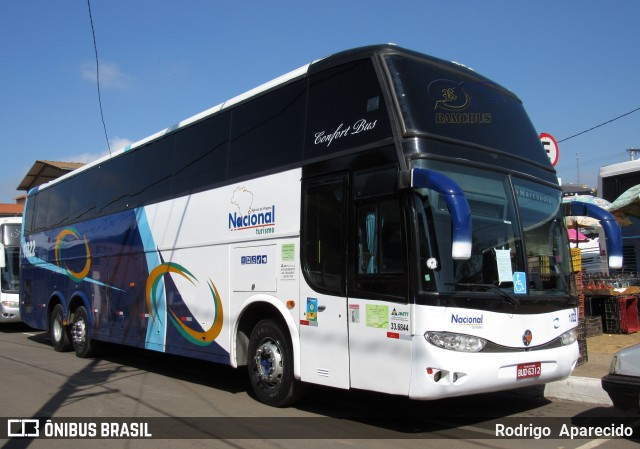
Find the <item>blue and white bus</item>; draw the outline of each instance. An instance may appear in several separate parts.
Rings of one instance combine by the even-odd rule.
[[[369,390],[425,400],[516,388],[558,380],[570,375],[579,357],[576,331],[578,314],[564,214],[590,214],[609,224],[611,218],[593,205],[563,206],[555,172],[521,103],[514,94],[465,67],[390,45],[350,50],[319,60],[29,192],[22,245],[21,312],[26,324],[49,332],[56,351],[73,348],[80,358],[91,355],[95,341],[106,341],[218,362],[236,367],[246,366],[257,399],[273,406],[284,406],[299,398],[306,384]],[[606,226],[612,232],[610,256],[619,258],[614,226]]]

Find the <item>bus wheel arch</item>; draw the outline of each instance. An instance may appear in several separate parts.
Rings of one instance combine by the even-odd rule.
[[[246,366],[248,362],[248,347],[251,334],[258,322],[263,319],[268,318],[279,320],[282,326],[287,326],[285,318],[281,314],[277,307],[268,302],[262,301],[254,301],[244,307],[238,320],[235,332],[235,340],[234,344],[235,354],[234,361],[236,366]]]

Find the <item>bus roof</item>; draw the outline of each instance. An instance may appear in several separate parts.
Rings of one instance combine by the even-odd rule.
[[[472,69],[458,62],[448,61],[437,58],[400,47],[395,44],[379,44],[346,50],[314,61],[223,102],[204,111],[179,122],[156,133],[110,153],[44,184],[35,187],[27,193],[30,195],[102,163],[123,153],[142,146],[150,142],[181,129],[231,107],[258,96],[279,86],[284,85],[292,81],[354,60],[370,58],[375,54],[390,53],[402,53],[426,59],[436,65],[444,65],[457,70],[465,70],[472,73],[474,77],[489,80],[480,75]],[[508,94],[519,100],[512,92],[492,82],[494,86],[498,87]]]
[[[622,162],[601,167],[599,171],[599,176],[602,177],[614,176],[617,175],[631,172],[640,171],[640,160],[632,160],[630,161]]]

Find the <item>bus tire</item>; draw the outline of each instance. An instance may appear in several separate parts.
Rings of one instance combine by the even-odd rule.
[[[57,304],[53,308],[49,317],[49,328],[51,343],[55,351],[60,352],[66,352],[72,349],[70,338],[69,329],[64,325],[63,308],[61,304]]]
[[[71,329],[71,340],[77,357],[84,358],[90,357],[93,353],[93,351],[88,331],[89,327],[88,315],[84,306],[80,306],[74,311]]]
[[[252,331],[249,342],[249,347],[248,373],[251,387],[259,401],[274,407],[285,407],[299,400],[304,392],[304,385],[293,377],[293,355],[292,346],[288,337],[279,324],[274,319],[266,319],[259,322]]]

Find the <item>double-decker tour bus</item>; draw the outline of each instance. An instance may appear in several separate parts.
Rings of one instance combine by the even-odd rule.
[[[108,341],[246,368],[257,399],[281,407],[299,398],[306,383],[431,399],[524,387],[568,377],[580,356],[576,336],[578,301],[572,290],[571,259],[563,213],[594,215],[610,225],[613,218],[592,205],[563,206],[556,174],[517,96],[466,67],[387,44],[350,50],[319,60],[29,192],[24,220],[21,312],[27,325],[49,330],[55,350],[74,349],[79,357],[91,355],[95,341]],[[619,258],[619,248],[611,248],[609,255]]]
[[[20,245],[21,217],[0,217],[0,323],[9,323],[21,321],[19,310],[19,287]]]

